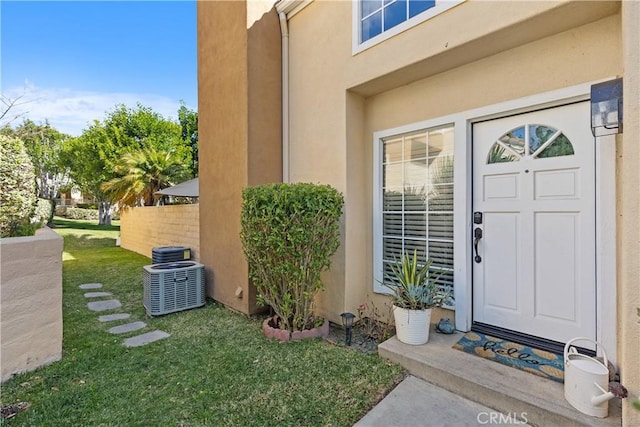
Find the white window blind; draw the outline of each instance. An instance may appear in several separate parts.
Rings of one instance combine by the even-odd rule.
[[[382,174],[381,203],[381,225],[376,237],[381,247],[381,259],[376,260],[380,274],[379,280],[384,280],[384,275],[389,272],[389,263],[401,257],[403,253],[417,251],[419,259],[423,264],[429,257],[432,261],[432,269],[440,273],[440,285],[453,286],[453,126],[439,127],[382,139],[382,160],[379,166]]]

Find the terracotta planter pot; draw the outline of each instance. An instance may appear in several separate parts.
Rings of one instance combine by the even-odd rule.
[[[308,330],[300,331],[295,331],[292,333],[287,330],[282,330],[277,327],[277,315],[264,320],[262,327],[265,337],[279,340],[281,342],[285,342],[294,340],[298,340],[321,337],[326,338],[329,333],[329,321],[325,320],[322,326]]]
[[[421,345],[427,343],[429,336],[431,309],[421,310],[409,310],[399,307],[393,306],[393,310],[397,337],[403,343],[414,345]]]

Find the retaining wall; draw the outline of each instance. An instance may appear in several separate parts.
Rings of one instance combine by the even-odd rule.
[[[191,248],[191,255],[193,259],[199,260],[200,239],[199,234],[199,204],[183,205],[138,207],[122,211],[120,221],[120,245],[124,248],[151,258],[152,248],[163,246],[186,246]]]
[[[15,374],[34,370],[39,367],[60,360],[62,356],[63,321],[62,316],[62,262],[63,238],[46,227],[37,231],[35,236],[0,239],[0,330],[1,352],[0,358],[1,372],[3,382]]]

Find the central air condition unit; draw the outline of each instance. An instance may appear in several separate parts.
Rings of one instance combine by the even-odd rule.
[[[193,261],[178,262],[149,265],[143,267],[144,305],[148,314],[152,316],[156,316],[203,306],[205,302],[205,282],[204,265]]]
[[[175,262],[183,261],[191,259],[191,251],[189,247],[181,246],[166,246],[162,247],[156,247],[152,248],[152,264]]]

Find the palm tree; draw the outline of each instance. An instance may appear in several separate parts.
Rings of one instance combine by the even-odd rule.
[[[105,193],[109,194],[123,206],[130,207],[144,205],[153,205],[155,192],[185,180],[189,177],[189,169],[181,157],[170,151],[159,151],[155,148],[149,147],[124,154],[113,168],[119,176],[103,184],[102,189]]]

